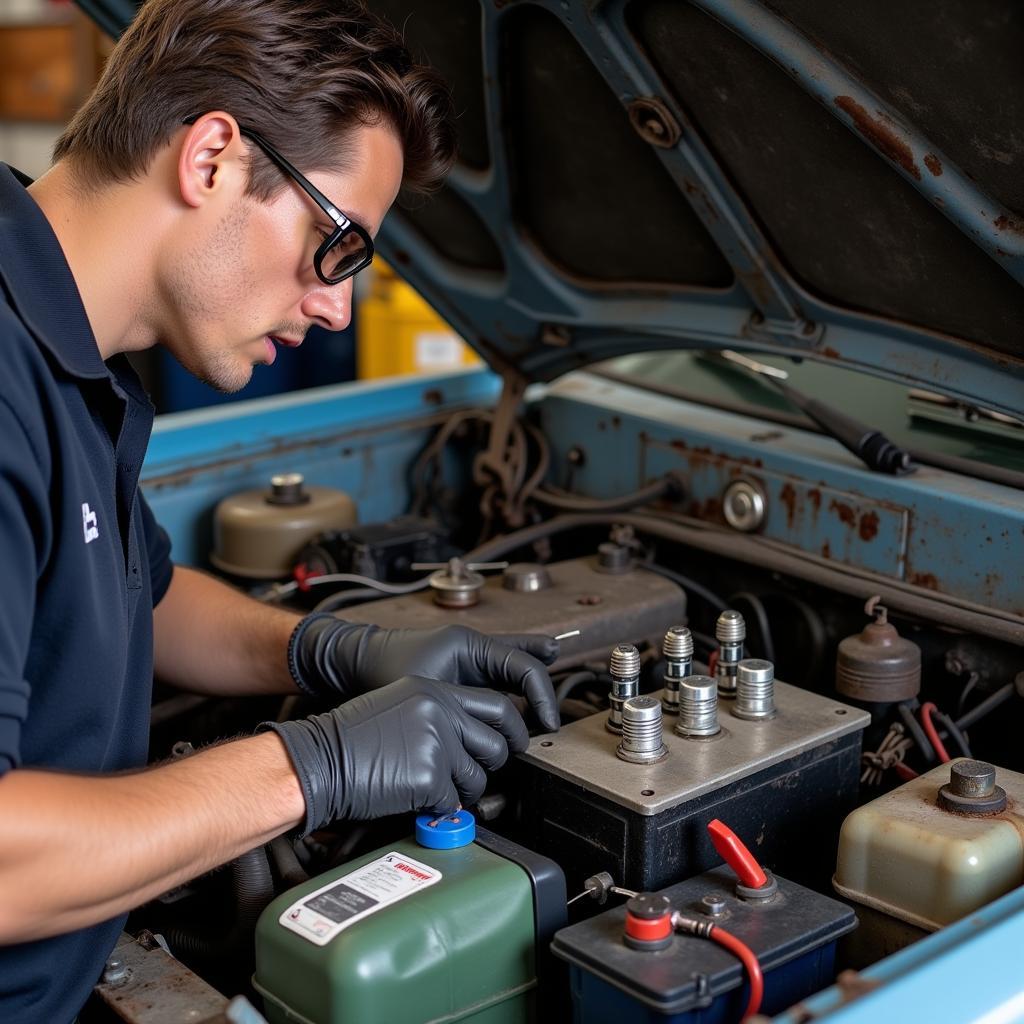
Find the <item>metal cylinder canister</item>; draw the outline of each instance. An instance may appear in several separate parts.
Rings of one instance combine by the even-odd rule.
[[[864,610],[875,618],[860,633],[843,639],[838,646],[835,683],[837,692],[847,698],[870,704],[885,704],[909,700],[919,695],[921,680],[921,650],[915,643],[901,636],[887,618],[887,610],[878,603],[879,598],[871,598]]]
[[[718,686],[714,678],[703,675],[688,676],[681,683],[679,689],[679,719],[674,731],[679,735],[685,737],[705,737],[715,735],[721,731],[717,716],[718,700]]]
[[[631,644],[619,644],[613,649],[609,662],[609,673],[613,682],[609,696],[610,708],[606,726],[611,731],[618,734],[622,732],[622,704],[639,693],[640,659],[638,648]]]
[[[716,638],[719,643],[718,661],[716,667],[716,676],[718,684],[719,696],[727,699],[735,697],[737,682],[737,666],[743,655],[744,642],[746,638],[745,620],[740,612],[733,610],[725,610],[719,616],[716,623]]]
[[[234,576],[252,579],[277,579],[291,575],[297,554],[308,541],[321,532],[350,527],[357,522],[356,506],[349,494],[332,488],[305,484],[301,474],[288,473],[272,476],[269,489],[253,489],[224,498],[216,507],[213,526],[214,546],[209,559],[215,567]]]
[[[616,752],[619,758],[631,763],[648,764],[662,760],[669,753],[663,742],[662,708],[659,700],[649,695],[638,695],[623,702],[621,714],[622,740]]]
[[[771,661],[750,658],[741,660],[737,668],[737,689],[736,702],[732,712],[735,717],[748,720],[763,720],[775,717],[776,712],[774,696],[774,665]]]
[[[694,645],[690,629],[684,626],[674,626],[667,631],[663,639],[662,652],[665,662],[663,700],[663,710],[668,713],[677,713],[679,708],[679,682],[691,674]]]

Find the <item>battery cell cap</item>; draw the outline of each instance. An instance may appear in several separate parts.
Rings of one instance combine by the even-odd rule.
[[[418,844],[429,849],[456,849],[471,844],[476,836],[476,825],[473,813],[462,809],[447,816],[440,816],[425,814],[417,816],[415,826],[415,837]]]

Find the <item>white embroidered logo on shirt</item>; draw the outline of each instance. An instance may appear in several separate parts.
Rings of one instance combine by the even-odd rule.
[[[82,503],[82,508],[84,539],[86,544],[98,539],[99,535],[96,513],[91,510],[88,503]]]

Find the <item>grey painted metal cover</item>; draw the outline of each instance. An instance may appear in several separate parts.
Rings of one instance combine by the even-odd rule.
[[[910,382],[1011,414],[1024,410],[1024,8],[1008,0],[858,0],[475,0],[370,0],[450,82],[460,114],[460,161],[446,186],[434,197],[401,203],[381,231],[380,251],[499,371],[546,381],[572,369],[627,352],[680,347],[728,347],[807,356]],[[130,0],[79,0],[108,25],[122,15]]]

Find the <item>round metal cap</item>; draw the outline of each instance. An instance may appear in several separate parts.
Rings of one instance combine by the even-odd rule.
[[[638,648],[631,644],[619,644],[614,647],[611,654],[609,665],[609,672],[614,678],[627,679],[637,676],[640,671],[640,658]]]
[[[662,653],[665,658],[676,659],[685,659],[692,658],[694,651],[694,644],[691,630],[684,626],[675,626],[668,629],[664,636],[662,646]]]
[[[717,640],[723,644],[740,644],[746,639],[745,621],[741,613],[735,610],[726,610],[721,613],[717,620],[715,634]]]
[[[729,484],[723,493],[722,502],[722,509],[725,520],[732,528],[742,532],[751,532],[757,530],[765,521],[766,502],[764,494],[759,487],[747,480],[736,480]]]
[[[504,570],[502,578],[502,586],[505,590],[530,593],[548,589],[552,584],[550,573],[546,567],[538,563],[524,563],[513,563]]]
[[[275,505],[298,505],[307,503],[311,500],[309,495],[304,489],[304,476],[299,473],[274,474],[271,478],[271,489],[266,498],[267,503]]]
[[[996,770],[991,764],[971,759],[962,759],[953,763],[950,768],[950,782],[939,789],[938,804],[945,810],[961,814],[994,814],[1006,809],[1007,799],[1005,790],[996,784]]]
[[[744,659],[738,662],[737,671],[737,680],[738,684],[746,683],[751,684],[757,684],[766,683],[774,680],[774,666],[772,662],[760,659]]]
[[[415,837],[418,844],[429,849],[454,849],[468,845],[474,841],[476,834],[476,823],[472,813],[463,809],[445,817],[423,814],[417,816],[415,824]]]

